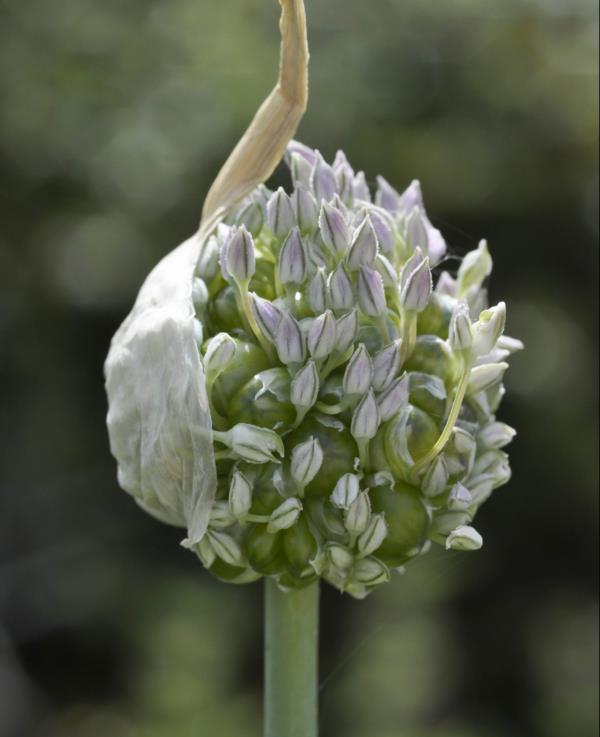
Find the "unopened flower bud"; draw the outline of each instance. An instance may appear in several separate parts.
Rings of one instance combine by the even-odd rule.
[[[282,246],[279,256],[278,271],[279,279],[282,284],[302,284],[306,278],[308,273],[308,259],[305,246],[300,235],[298,228],[294,227],[289,234]]]
[[[210,513],[209,524],[212,529],[225,529],[232,526],[235,522],[235,518],[231,511],[227,502],[223,501],[216,501],[213,505]]]
[[[393,382],[397,375],[400,368],[401,360],[400,346],[402,340],[398,339],[378,352],[373,359],[373,386],[376,391],[382,391]]]
[[[352,579],[361,584],[368,586],[373,586],[390,581],[390,572],[386,565],[376,558],[368,557],[357,561],[354,567],[352,575]]]
[[[205,535],[200,541],[200,542],[193,546],[189,546],[186,539],[182,542],[182,546],[184,547],[193,549],[197,554],[205,568],[209,569],[215,561],[217,556],[209,540],[208,535]]]
[[[359,553],[364,557],[368,556],[375,552],[380,546],[387,535],[388,529],[385,520],[384,515],[382,514],[373,515],[365,531],[362,533],[357,542]]]
[[[375,259],[374,264],[375,268],[381,276],[386,289],[393,289],[397,288],[398,282],[399,280],[397,272],[389,260],[383,254],[378,254]]]
[[[333,310],[349,310],[354,306],[355,302],[354,287],[350,278],[346,272],[344,265],[341,262],[330,275],[327,283],[329,296],[329,302]]]
[[[217,374],[234,359],[236,349],[236,345],[234,340],[226,333],[217,333],[208,343],[204,358],[204,366],[206,374]]]
[[[384,177],[378,176],[376,180],[377,182],[377,189],[375,197],[375,204],[389,212],[395,213],[399,210],[400,204],[400,195],[387,181]]]
[[[354,561],[353,554],[344,547],[336,543],[329,543],[326,547],[326,553],[332,565],[337,569],[341,571],[347,571],[352,565]]]
[[[305,233],[310,231],[317,225],[319,211],[317,203],[312,193],[304,186],[298,184],[292,196],[292,203],[295,213],[297,222],[301,232]]]
[[[405,221],[405,235],[406,243],[412,251],[418,246],[425,252],[427,252],[429,240],[426,225],[420,209],[418,206],[413,207]]]
[[[331,166],[327,164],[320,153],[316,151],[316,158],[311,177],[311,186],[317,200],[317,202],[324,201],[328,202],[333,198],[337,190],[337,184],[334,172]]]
[[[304,442],[294,447],[292,451],[290,470],[292,477],[297,484],[303,488],[309,484],[314,478],[320,469],[323,462],[323,452],[319,443],[314,436]]]
[[[306,341],[304,335],[300,326],[296,319],[289,313],[285,312],[282,316],[277,329],[275,344],[279,358],[285,365],[296,364],[302,364],[306,359]]]
[[[253,293],[250,293],[251,307],[254,317],[262,333],[273,342],[276,340],[277,330],[282,316],[280,310],[268,300],[264,299]]]
[[[210,280],[217,274],[219,267],[220,244],[215,235],[212,235],[201,250],[196,270],[197,274],[206,280]]]
[[[485,355],[491,351],[502,334],[504,329],[506,317],[506,307],[504,301],[495,306],[485,310],[480,313],[478,321],[473,324],[473,351],[476,356]]]
[[[283,458],[284,452],[283,442],[278,434],[269,429],[245,423],[238,423],[226,433],[229,447],[242,459],[252,463],[280,462],[275,453]]]
[[[373,368],[371,359],[364,344],[360,344],[351,357],[347,364],[343,379],[343,387],[344,393],[349,395],[356,394],[362,395],[366,393],[371,385],[373,374]]]
[[[504,423],[493,421],[481,430],[477,436],[477,440],[481,447],[488,449],[499,449],[510,443],[517,433],[513,428]]]
[[[259,203],[255,201],[248,201],[240,210],[237,214],[235,219],[237,223],[246,227],[246,228],[253,237],[257,237],[259,235],[263,225],[263,212]]]
[[[204,279],[196,277],[193,281],[192,288],[192,300],[195,310],[197,311],[205,307],[209,299],[209,293]]]
[[[230,534],[210,529],[207,534],[208,539],[217,557],[229,565],[239,567],[245,565],[245,560],[241,549],[237,541]]]
[[[371,196],[364,172],[359,170],[354,178],[353,185],[354,196],[356,200],[367,202],[371,202]]]
[[[272,195],[267,203],[266,212],[267,225],[271,232],[279,239],[283,239],[295,225],[296,218],[291,200],[281,186]]]
[[[229,508],[232,514],[236,519],[243,520],[249,512],[252,504],[252,485],[246,477],[240,470],[236,468],[233,473],[230,484],[229,493]]]
[[[473,340],[472,328],[468,305],[464,302],[459,302],[453,311],[449,326],[448,341],[452,350],[464,350],[471,347]]]
[[[349,506],[346,511],[344,517],[344,524],[347,531],[355,535],[359,535],[365,531],[369,523],[371,508],[368,493],[362,491]]]
[[[475,394],[489,388],[501,380],[508,366],[506,362],[492,363],[476,366],[471,370],[469,380],[467,391],[470,394]]]
[[[380,414],[381,422],[385,422],[389,420],[408,404],[409,392],[409,375],[405,373],[402,377],[395,380],[378,396],[377,401]]]
[[[480,534],[471,526],[464,525],[456,528],[451,532],[446,539],[446,550],[472,551],[482,548],[483,540]]]
[[[355,340],[358,328],[358,316],[355,308],[351,312],[337,320],[336,327],[336,336],[335,351],[340,354],[345,354],[353,344]]]
[[[362,265],[371,266],[377,254],[377,238],[371,222],[367,215],[359,226],[355,234],[351,243],[347,258],[347,263],[350,270],[355,271]]]
[[[464,510],[468,508],[473,501],[472,495],[464,485],[458,482],[451,489],[448,499],[448,508],[453,511],[458,510]]]
[[[485,240],[482,240],[476,250],[471,251],[465,255],[459,268],[457,278],[457,295],[459,298],[464,297],[472,290],[479,289],[484,281],[490,274],[492,270],[493,263]]]
[[[226,255],[226,269],[230,276],[238,283],[247,283],[255,272],[255,253],[254,242],[248,230],[242,225],[237,230],[227,244]]]
[[[368,440],[374,437],[380,424],[380,415],[376,400],[372,388],[368,393],[363,397],[355,409],[351,421],[351,433],[354,438],[358,440]]]
[[[271,513],[267,527],[267,532],[273,534],[279,531],[287,529],[293,526],[297,521],[302,510],[302,504],[298,498],[288,498]]]
[[[313,406],[317,399],[319,388],[319,376],[314,361],[311,360],[297,373],[291,383],[290,392],[291,402],[298,408],[308,409]]]
[[[423,493],[426,497],[433,497],[437,496],[443,492],[448,483],[449,473],[447,465],[444,456],[438,455],[431,463],[428,468],[421,486]]]
[[[435,292],[440,295],[446,295],[451,297],[455,297],[457,289],[457,282],[447,271],[443,271],[439,277],[435,288]]]
[[[337,187],[341,199],[345,204],[350,204],[354,196],[353,187],[355,174],[351,166],[346,162],[339,164],[336,168],[336,162],[334,162],[334,169],[336,177]]]
[[[308,347],[311,355],[316,359],[323,359],[330,355],[335,346],[336,338],[336,320],[331,310],[327,310],[312,321],[308,334]]]
[[[366,266],[361,266],[359,271],[358,280],[358,297],[360,308],[365,315],[372,317],[376,317],[384,315],[386,310],[386,301],[383,281],[379,273],[375,270]]]
[[[432,282],[430,266],[428,257],[425,257],[417,267],[403,279],[404,283],[400,296],[400,300],[403,307],[408,311],[419,312],[423,311],[427,305],[432,291]]]
[[[348,473],[339,478],[332,493],[330,498],[332,503],[337,507],[343,509],[348,509],[358,496],[360,491],[360,484],[358,476]]]
[[[332,253],[339,256],[344,255],[348,247],[349,241],[348,225],[342,212],[338,209],[329,204],[324,203],[321,209],[319,217],[319,228],[323,241]]]
[[[380,250],[384,253],[391,253],[394,248],[396,240],[394,233],[394,221],[387,211],[376,207],[369,208],[369,217],[375,231]]]
[[[289,157],[290,161],[290,170],[292,181],[296,187],[300,185],[305,187],[309,187],[312,173],[312,164],[303,156],[293,151]]]
[[[313,312],[318,313],[324,312],[327,306],[327,279],[323,268],[319,268],[309,284],[308,297],[309,304]]]

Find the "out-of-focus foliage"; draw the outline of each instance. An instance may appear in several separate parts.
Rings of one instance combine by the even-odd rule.
[[[109,338],[128,309],[149,266],[195,229],[204,195],[216,171],[275,78],[277,4],[268,0],[107,0],[59,0],[47,3],[3,2],[0,44],[0,187],[3,215],[0,236],[0,315],[2,416],[0,524],[0,736],[5,737],[223,737],[260,734],[260,587],[237,589],[216,584],[176,544],[179,534],[143,516],[117,487],[106,443],[101,368]],[[401,189],[416,175],[422,180],[430,215],[449,237],[451,252],[461,256],[486,234],[496,258],[490,298],[509,303],[509,332],[523,338],[528,349],[514,360],[503,418],[520,432],[512,447],[514,479],[477,518],[487,544],[477,557],[432,553],[364,603],[327,593],[323,602],[322,707],[323,737],[497,737],[594,737],[597,733],[597,611],[595,603],[596,506],[595,280],[597,265],[597,7],[591,0],[371,0],[307,1],[311,36],[311,101],[299,137],[329,157],[343,147],[358,170],[379,171]]]

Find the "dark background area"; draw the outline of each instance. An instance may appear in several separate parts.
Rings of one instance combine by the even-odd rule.
[[[196,559],[178,546],[182,534],[144,515],[117,486],[107,442],[102,367],[109,341],[151,265],[195,230],[204,196],[213,177],[274,80],[278,49],[275,0],[57,0],[48,4],[0,0],[0,194],[3,218],[0,233],[0,737],[257,737],[260,732],[261,654],[261,584],[238,588],[210,579]],[[444,231],[452,252],[460,256],[487,236],[495,263],[490,298],[508,303],[508,331],[528,347],[512,361],[501,418],[519,430],[511,451],[514,480],[495,494],[476,519],[486,543],[478,554],[449,554],[438,547],[362,603],[325,589],[322,608],[322,737],[597,737],[598,675],[596,393],[597,353],[597,7],[593,0],[326,0],[307,0],[311,48],[311,98],[298,137],[331,159],[338,147],[373,181],[379,172],[399,188],[420,177],[431,219]]]

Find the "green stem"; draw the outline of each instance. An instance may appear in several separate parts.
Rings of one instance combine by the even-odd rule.
[[[318,715],[317,700],[319,593],[318,582],[301,589],[284,592],[279,590],[274,580],[268,578],[265,582],[265,724],[264,737],[318,737]]]

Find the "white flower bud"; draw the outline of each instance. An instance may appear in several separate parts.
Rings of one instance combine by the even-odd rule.
[[[358,297],[360,308],[364,314],[373,317],[382,316],[386,310],[386,301],[383,281],[379,273],[370,267],[361,266],[359,271],[358,280]]]
[[[306,249],[299,232],[298,228],[294,227],[290,232],[282,246],[279,254],[278,271],[279,279],[282,284],[302,284],[306,278],[308,273],[308,259]]]
[[[356,394],[362,395],[366,393],[371,385],[373,374],[372,362],[365,345],[361,343],[350,358],[346,367],[343,379],[343,387],[344,393],[349,395]]]
[[[284,448],[282,440],[278,434],[269,429],[245,423],[238,423],[224,435],[224,442],[241,458],[251,463],[280,462],[275,453],[282,457],[284,456]]]
[[[325,244],[332,253],[339,256],[344,255],[348,247],[349,241],[348,225],[342,212],[331,205],[324,203],[321,209],[319,217],[319,227],[322,239]]]
[[[337,184],[334,172],[331,166],[325,162],[321,154],[317,150],[316,158],[311,177],[311,186],[316,198],[317,202],[325,201],[328,202],[333,198],[337,190]]]
[[[209,299],[209,293],[204,279],[197,277],[193,278],[192,291],[192,301],[196,311],[200,310],[205,307]]]
[[[459,511],[467,509],[472,504],[473,500],[472,496],[468,489],[458,481],[451,489],[448,499],[448,508],[453,511],[459,510]]]
[[[296,364],[302,364],[306,359],[306,341],[300,325],[291,314],[285,312],[282,316],[277,329],[275,344],[280,359],[285,365]]]
[[[229,489],[229,509],[231,513],[236,519],[243,520],[249,512],[252,504],[252,485],[246,477],[237,467],[233,472]]]
[[[367,557],[357,561],[353,570],[352,579],[363,585],[370,586],[374,586],[383,583],[389,582],[390,578],[390,572],[386,565],[377,559],[372,557]]]
[[[390,212],[395,213],[399,210],[400,204],[400,194],[381,176],[376,177],[377,185],[377,189],[375,197],[375,204],[380,207]]]
[[[237,214],[235,219],[239,224],[244,225],[253,237],[257,237],[259,235],[263,225],[263,213],[260,204],[256,201],[249,200],[245,205],[243,205]]]
[[[389,260],[383,254],[377,254],[374,263],[375,268],[381,276],[386,289],[397,289],[399,278],[395,269]]]
[[[245,560],[241,549],[237,541],[231,536],[226,533],[213,530],[208,530],[207,536],[214,551],[217,556],[229,565],[239,567],[245,565]]]
[[[494,348],[504,329],[506,317],[506,307],[504,301],[495,306],[481,312],[478,321],[473,324],[473,351],[476,356],[484,355],[490,352]]]
[[[478,290],[481,286],[483,282],[490,274],[492,270],[493,263],[485,240],[482,240],[476,250],[471,251],[465,255],[458,270],[457,279],[457,297],[464,297],[472,291]]]
[[[412,251],[417,247],[421,248],[423,252],[427,252],[429,241],[426,225],[420,207],[414,206],[405,221],[405,235],[406,243]]]
[[[327,279],[323,268],[319,268],[310,282],[308,292],[308,299],[311,310],[315,313],[323,313],[327,307]]]
[[[235,522],[235,518],[232,514],[227,502],[223,501],[215,501],[210,512],[209,524],[212,529],[224,529],[232,526]]]
[[[319,211],[317,203],[312,193],[304,186],[298,185],[294,191],[292,198],[292,203],[300,230],[305,233],[310,231],[317,225]]]
[[[425,257],[417,267],[405,276],[403,271],[403,280],[404,284],[400,296],[400,300],[403,307],[407,310],[417,312],[423,311],[427,305],[432,291],[432,280],[430,267],[428,257]]]
[[[332,565],[337,569],[343,572],[347,571],[352,565],[354,561],[354,558],[351,552],[341,545],[334,543],[328,543],[326,546],[326,553]]]
[[[295,498],[288,498],[271,513],[267,527],[267,532],[273,534],[279,531],[287,529],[291,527],[297,522],[303,507],[299,499]]]
[[[291,401],[296,407],[308,409],[313,406],[317,399],[319,388],[319,376],[314,361],[310,360],[295,376],[291,383],[290,394]]]
[[[255,253],[254,242],[248,230],[242,224],[228,241],[225,255],[227,272],[237,283],[247,283],[255,272]]]
[[[368,556],[375,552],[380,546],[387,535],[388,530],[383,513],[379,514],[373,515],[365,531],[362,533],[357,542],[359,553],[364,557]]]
[[[508,366],[506,362],[479,365],[473,368],[470,373],[467,393],[474,394],[489,388],[501,380]]]
[[[336,336],[335,351],[340,354],[344,354],[353,344],[355,340],[358,328],[358,316],[355,308],[351,312],[337,320],[336,327]]]
[[[212,235],[201,250],[198,260],[196,270],[197,275],[206,280],[211,280],[216,275],[219,268],[219,263],[220,245],[216,236]]]
[[[439,277],[435,288],[435,292],[440,295],[444,295],[452,297],[455,297],[457,289],[457,282],[447,271],[443,271]]]
[[[456,528],[451,532],[446,539],[446,550],[472,551],[482,548],[483,540],[480,534],[471,526],[464,525]]]
[[[367,216],[363,220],[356,231],[350,246],[347,258],[347,263],[350,270],[355,271],[362,265],[371,266],[377,254],[377,238],[371,222]]]
[[[478,433],[477,438],[478,444],[487,449],[498,449],[503,447],[510,443],[517,433],[513,428],[502,422],[491,422]]]
[[[217,373],[230,363],[234,358],[236,350],[236,345],[234,340],[226,333],[218,333],[208,342],[204,358],[204,366],[207,374],[213,374]]]
[[[330,355],[335,346],[336,338],[336,321],[332,312],[328,310],[313,320],[308,333],[308,347],[311,355],[316,359],[323,359]]]
[[[289,156],[289,164],[292,181],[297,188],[299,184],[305,187],[310,187],[310,181],[312,173],[312,164],[302,155],[296,152],[292,152]]]
[[[286,236],[295,225],[296,218],[291,200],[282,187],[279,187],[271,196],[266,207],[266,215],[267,225],[270,231],[280,240]]]
[[[377,207],[371,207],[369,210],[369,217],[375,231],[380,250],[384,253],[391,253],[394,248],[396,240],[394,233],[395,226],[394,221],[387,211]]]
[[[365,531],[369,523],[371,512],[370,500],[367,492],[361,492],[349,506],[346,511],[344,517],[344,523],[346,530],[352,534],[359,535]]]
[[[198,544],[191,546],[192,548],[197,554],[205,568],[209,569],[212,566],[216,559],[216,554],[209,540],[208,535],[205,535]],[[186,540],[182,542],[183,547],[188,547]]]
[[[449,473],[445,459],[443,455],[438,455],[430,464],[425,475],[421,486],[423,494],[427,497],[435,497],[442,493],[448,483]]]
[[[344,265],[341,262],[330,275],[327,282],[330,306],[334,310],[350,310],[355,304],[354,287],[350,278],[346,272]]]
[[[304,442],[294,447],[292,451],[290,469],[292,477],[297,484],[303,488],[309,484],[314,478],[320,469],[323,462],[323,452],[318,441],[314,436]]]
[[[380,416],[378,406],[371,388],[368,393],[361,400],[354,411],[351,422],[351,433],[354,438],[358,440],[368,440],[374,437],[380,424]]]
[[[264,299],[253,293],[250,293],[250,302],[253,315],[262,333],[273,342],[276,340],[277,331],[282,315],[280,310],[268,300]]]
[[[348,473],[339,478],[332,493],[330,498],[332,503],[337,507],[343,509],[348,509],[358,496],[360,491],[360,482],[358,476]]]
[[[401,360],[401,354],[400,350],[401,344],[401,339],[398,339],[377,353],[373,359],[373,386],[376,391],[382,391],[394,381],[400,368]]]
[[[408,404],[409,394],[409,376],[405,373],[402,377],[397,379],[378,396],[377,401],[382,423],[389,420]]]
[[[464,350],[472,347],[473,338],[471,320],[469,314],[469,306],[464,302],[459,302],[455,307],[450,321],[448,339],[450,347],[454,350]]]
[[[363,171],[359,171],[354,178],[353,185],[354,197],[358,200],[362,200],[366,202],[371,202],[371,196],[364,172]]]

